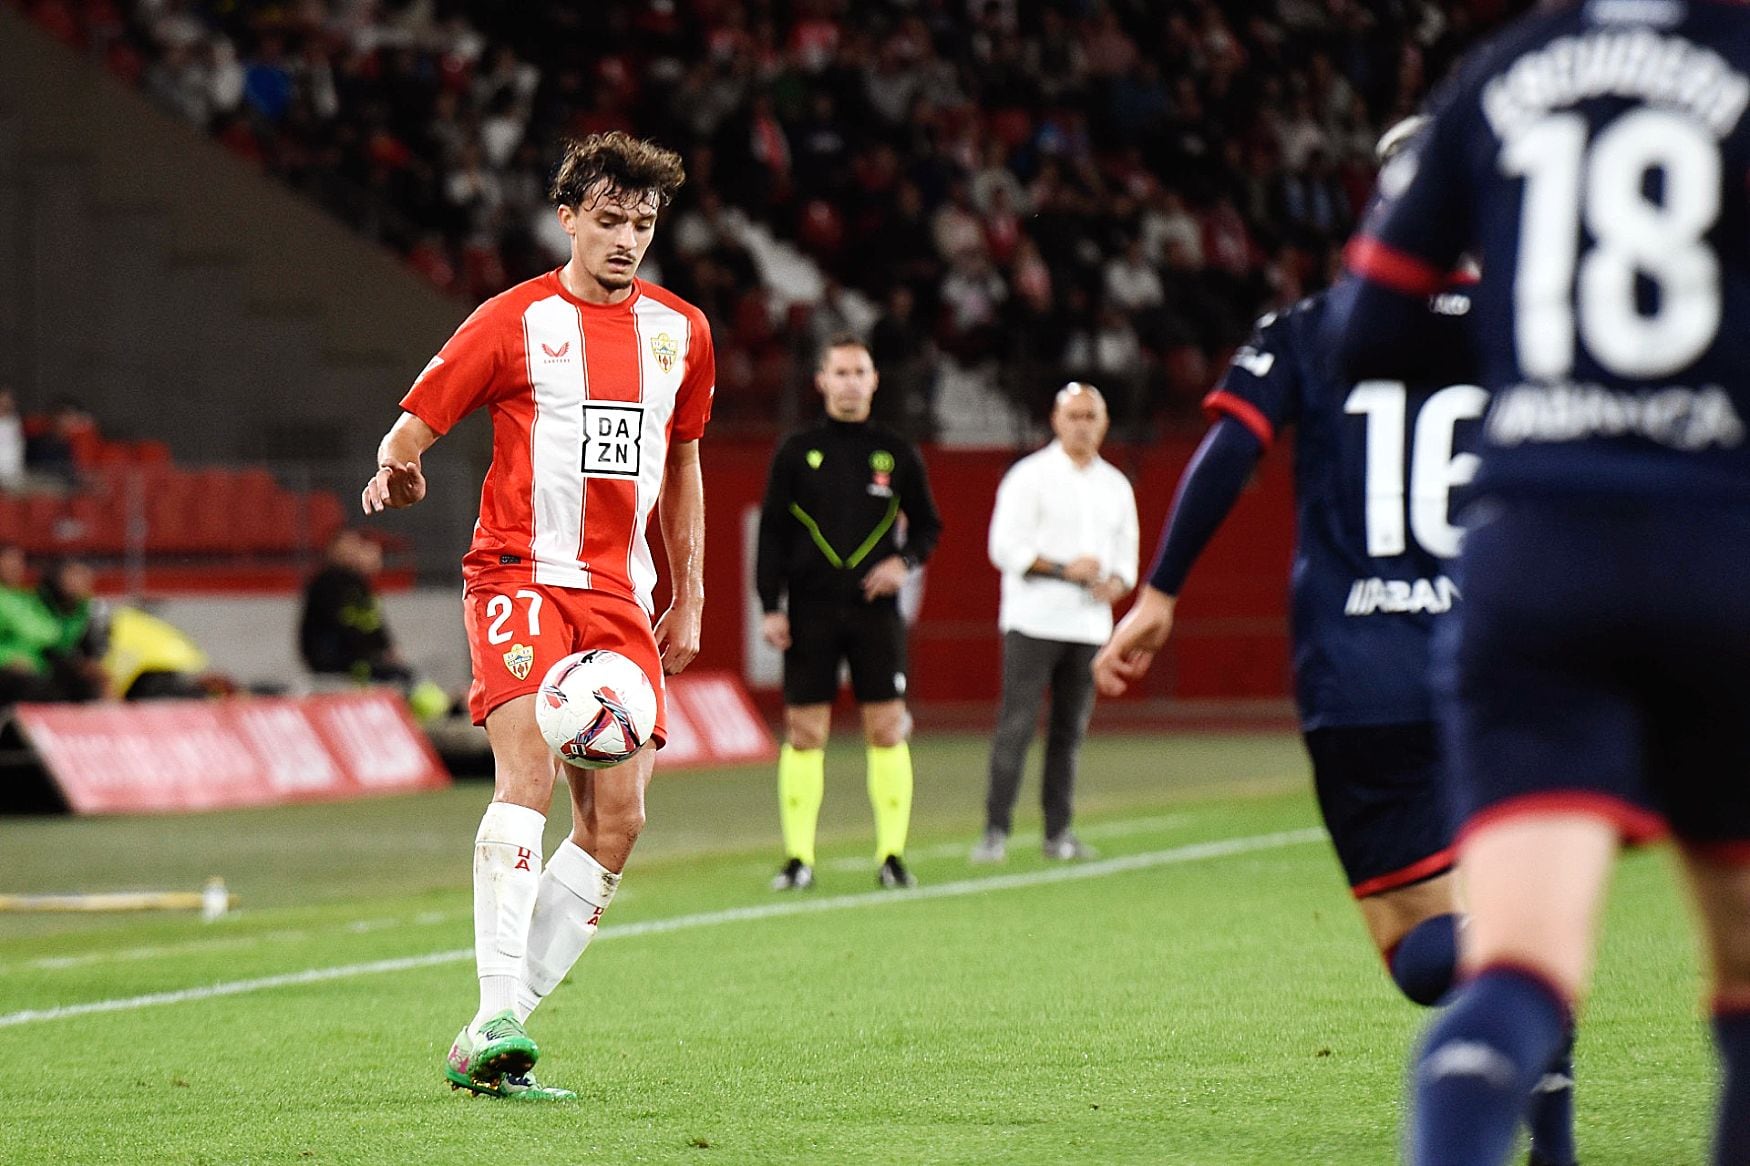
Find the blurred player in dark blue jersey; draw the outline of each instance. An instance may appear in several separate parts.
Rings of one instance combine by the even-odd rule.
[[[1454,897],[1452,819],[1428,676],[1431,638],[1460,601],[1448,568],[1461,543],[1451,501],[1476,471],[1475,446],[1488,397],[1469,382],[1469,288],[1463,278],[1419,298],[1424,337],[1407,380],[1340,380],[1320,332],[1328,308],[1322,294],[1264,318],[1205,405],[1214,422],[1182,478],[1147,587],[1094,662],[1100,688],[1114,696],[1143,675],[1171,632],[1176,598],[1197,556],[1233,506],[1257,462],[1285,427],[1293,426],[1298,519],[1292,575],[1293,654],[1297,701],[1322,815],[1364,920],[1393,980],[1410,1000],[1430,1006],[1445,996],[1454,979],[1459,918]],[[1571,1067],[1561,1049],[1540,1081],[1532,1113],[1534,1162],[1562,1166],[1573,1163]],[[1382,157],[1407,139],[1416,126],[1407,122],[1381,140]]]
[[[1539,10],[1475,53],[1431,103],[1432,122],[1380,175],[1381,201],[1346,255],[1354,277],[1334,290],[1326,326],[1349,375],[1389,375],[1422,344],[1420,306],[1465,251],[1478,257],[1483,273],[1472,311],[1481,383],[1492,392],[1458,572],[1465,603],[1436,642],[1436,675],[1465,821],[1459,837],[1471,920],[1461,944],[1465,986],[1419,1047],[1407,1151],[1416,1165],[1502,1163],[1529,1087],[1562,1041],[1588,980],[1598,914],[1619,843],[1670,830],[1679,841],[1710,942],[1716,1039],[1726,1067],[1713,1162],[1750,1164],[1750,586],[1750,209],[1750,6],[1720,2],[1594,0]]]

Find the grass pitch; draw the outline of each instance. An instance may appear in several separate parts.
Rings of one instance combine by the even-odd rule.
[[[985,743],[945,736],[914,743],[919,780],[910,857],[923,885],[914,893],[876,892],[860,748],[845,743],[830,751],[818,889],[792,898],[764,889],[779,860],[772,774],[764,767],[658,777],[647,832],[595,947],[532,1021],[544,1078],[580,1092],[574,1105],[526,1106],[471,1099],[444,1086],[440,1061],[455,1031],[474,1009],[468,847],[487,793],[481,784],[414,798],[164,819],[0,820],[1,891],[193,887],[217,873],[242,897],[243,911],[213,926],[185,917],[0,916],[0,1162],[136,1163],[825,1162],[1388,1163],[1395,1159],[1405,1053],[1424,1015],[1397,997],[1378,966],[1317,823],[1298,742],[1291,737],[1096,738],[1084,752],[1079,827],[1104,857],[1068,868],[1039,859],[1036,808],[1024,813],[1006,866],[972,869],[963,857],[980,824]],[[1700,987],[1682,903],[1664,853],[1629,856],[1618,874],[1599,975],[1578,1048],[1580,1146],[1587,1166],[1701,1162],[1715,1073],[1696,1010]]]

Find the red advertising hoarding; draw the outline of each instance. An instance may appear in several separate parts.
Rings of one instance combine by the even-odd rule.
[[[739,679],[731,671],[691,671],[666,678],[668,739],[658,758],[658,771],[681,767],[768,762],[777,759],[777,748],[769,729]]]
[[[19,705],[16,710],[18,724],[74,813],[180,812],[350,798],[446,787],[451,778],[397,696],[384,691],[364,691],[307,697],[71,705]]]

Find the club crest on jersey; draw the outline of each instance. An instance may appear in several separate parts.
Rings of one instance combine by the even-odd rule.
[[[569,351],[570,345],[568,339],[556,348],[542,342],[541,347],[548,361],[559,361],[565,359]]]
[[[881,496],[891,495],[891,477],[895,464],[895,459],[889,451],[877,450],[870,457],[870,465],[872,473],[872,483],[869,489],[869,493]]]
[[[805,456],[805,460],[810,469],[818,470],[823,462],[824,456],[821,450],[817,449],[809,449]]]
[[[534,652],[531,646],[520,644],[515,644],[503,654],[503,661],[508,671],[519,681],[527,678],[532,668],[534,660]]]
[[[666,332],[661,332],[650,340],[651,353],[664,373],[670,372],[678,355],[678,346],[674,338]]]

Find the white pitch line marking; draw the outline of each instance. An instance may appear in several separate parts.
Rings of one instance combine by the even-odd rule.
[[[1173,813],[1158,816],[1092,825],[1075,832],[1083,838],[1106,839],[1132,836],[1183,825],[1196,815],[1188,813]],[[907,860],[963,857],[972,848],[968,843],[952,842],[906,851]],[[825,869],[835,871],[859,871],[873,868],[871,859],[856,857],[844,857],[821,864]],[[1036,846],[1042,842],[1041,832],[1035,830],[1014,833],[1008,840],[1011,848]]]
[[[270,943],[307,941],[338,932],[360,934],[397,926],[430,926],[472,917],[470,912],[428,912],[419,913],[410,919],[396,918],[362,919],[320,928],[283,928],[245,935],[197,939],[182,942],[67,955],[38,957],[12,964],[0,964],[0,975],[21,969],[44,970],[62,970],[95,964],[129,962],[200,952],[255,948]]]
[[[603,929],[595,942],[625,939],[729,923],[739,923],[862,907],[905,903],[1084,880],[1178,864],[1239,855],[1326,840],[1326,832],[1316,827],[1195,843],[1169,849],[1014,874],[969,878],[903,891],[884,890],[819,898],[793,898],[780,902],[654,920]],[[0,1014],[0,1028],[87,1015],[123,1011],[218,998],[368,975],[402,971],[472,960],[472,947],[422,955],[320,968],[157,993]]]

